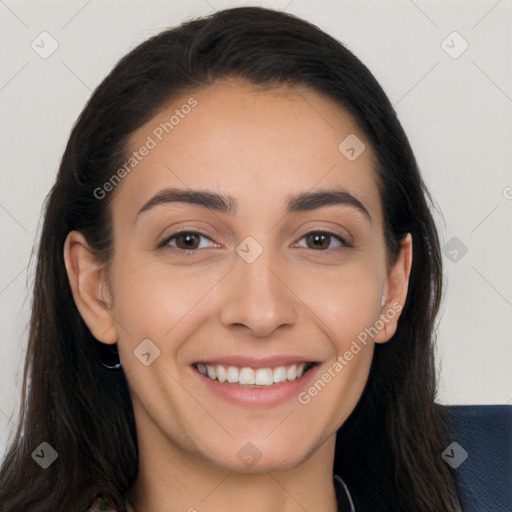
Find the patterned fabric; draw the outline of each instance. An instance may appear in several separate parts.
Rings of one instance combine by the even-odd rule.
[[[107,498],[102,496],[98,496],[94,501],[91,507],[86,512],[117,512],[112,503]]]
[[[334,482],[339,512],[356,512],[351,495],[344,481],[337,475],[333,475]],[[117,512],[112,503],[104,496],[98,496],[94,501],[91,507],[86,512]]]

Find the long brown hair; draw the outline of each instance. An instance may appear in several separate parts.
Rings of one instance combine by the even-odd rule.
[[[70,230],[80,230],[101,259],[108,261],[112,250],[110,196],[98,200],[95,193],[126,161],[129,136],[175,96],[208,85],[221,77],[236,76],[268,87],[281,84],[304,85],[335,100],[350,113],[369,140],[376,155],[376,171],[383,207],[386,243],[391,262],[397,257],[404,234],[412,233],[414,252],[408,296],[393,340],[376,346],[369,379],[358,405],[338,433],[333,471],[343,478],[352,492],[358,511],[456,512],[460,507],[453,475],[440,456],[447,443],[441,413],[435,402],[436,384],[433,350],[435,323],[441,297],[442,273],[439,241],[429,206],[431,202],[407,138],[386,95],[370,71],[343,45],[310,23],[281,12],[255,7],[224,10],[163,32],[138,46],[121,60],[93,94],[72,130],[54,185],[45,204],[44,223],[39,246],[19,427],[3,462],[0,478],[0,501],[7,512],[85,510],[96,492],[108,493],[120,510],[125,510],[123,496],[137,478],[138,456],[134,416],[124,372],[108,372],[96,359],[107,357],[106,346],[94,340],[75,306],[63,261],[63,243]],[[35,463],[30,454],[44,441],[58,452],[58,459],[45,470]]]

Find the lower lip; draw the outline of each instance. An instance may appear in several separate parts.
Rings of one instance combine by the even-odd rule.
[[[207,388],[210,392],[220,397],[233,403],[247,407],[269,407],[276,406],[298,395],[311,381],[319,365],[315,365],[299,378],[292,381],[286,381],[268,386],[245,386],[237,384],[222,383],[203,375],[194,367],[191,367],[200,380]]]

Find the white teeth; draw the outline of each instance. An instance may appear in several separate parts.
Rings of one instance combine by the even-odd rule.
[[[227,381],[230,383],[238,383],[239,377],[239,372],[237,367],[231,366],[228,368],[227,377]]]
[[[211,365],[204,363],[198,363],[196,366],[199,372],[213,380],[217,380],[222,383],[227,382],[231,384],[237,384],[248,386],[270,386],[287,380],[292,381],[298,379],[304,374],[306,363],[300,363],[287,366],[280,366],[273,369],[269,367],[254,369],[247,367],[239,368],[235,366],[229,366],[226,372],[226,366],[219,364],[215,365]]]
[[[296,378],[297,374],[297,366],[294,364],[290,366],[287,371],[287,379],[289,380],[293,380]]]
[[[239,377],[239,383],[242,385],[254,385],[255,383],[255,377],[254,370],[250,368],[246,367],[243,367],[240,372]]]
[[[261,368],[256,371],[255,378],[255,384],[257,385],[261,385],[268,386],[274,383],[273,378],[272,370],[269,368]]]
[[[287,377],[286,373],[286,369],[282,366],[275,369],[273,376],[273,382],[276,383],[283,382],[285,381]]]
[[[208,376],[212,379],[214,379],[216,378],[216,374],[215,369],[213,366],[207,365],[206,366]]]
[[[227,379],[225,368],[221,365],[217,365],[216,367],[216,371],[217,379],[222,383],[226,381]]]

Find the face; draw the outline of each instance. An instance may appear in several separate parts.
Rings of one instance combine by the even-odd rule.
[[[404,300],[404,288],[395,286],[391,269],[387,268],[381,203],[372,164],[374,158],[368,141],[347,113],[335,103],[303,87],[279,87],[264,91],[233,78],[179,97],[133,134],[130,142],[138,160],[114,191],[112,205],[114,250],[101,291],[113,320],[108,328],[92,325],[97,338],[107,343],[117,342],[121,361],[128,380],[139,432],[149,433],[139,443],[161,438],[180,455],[203,460],[229,470],[244,472],[282,470],[298,465],[335,433],[355,407],[367,380],[375,343],[387,341],[394,331],[399,308],[391,299]],[[382,294],[388,303],[381,307]],[[392,317],[385,308],[396,310]]]

